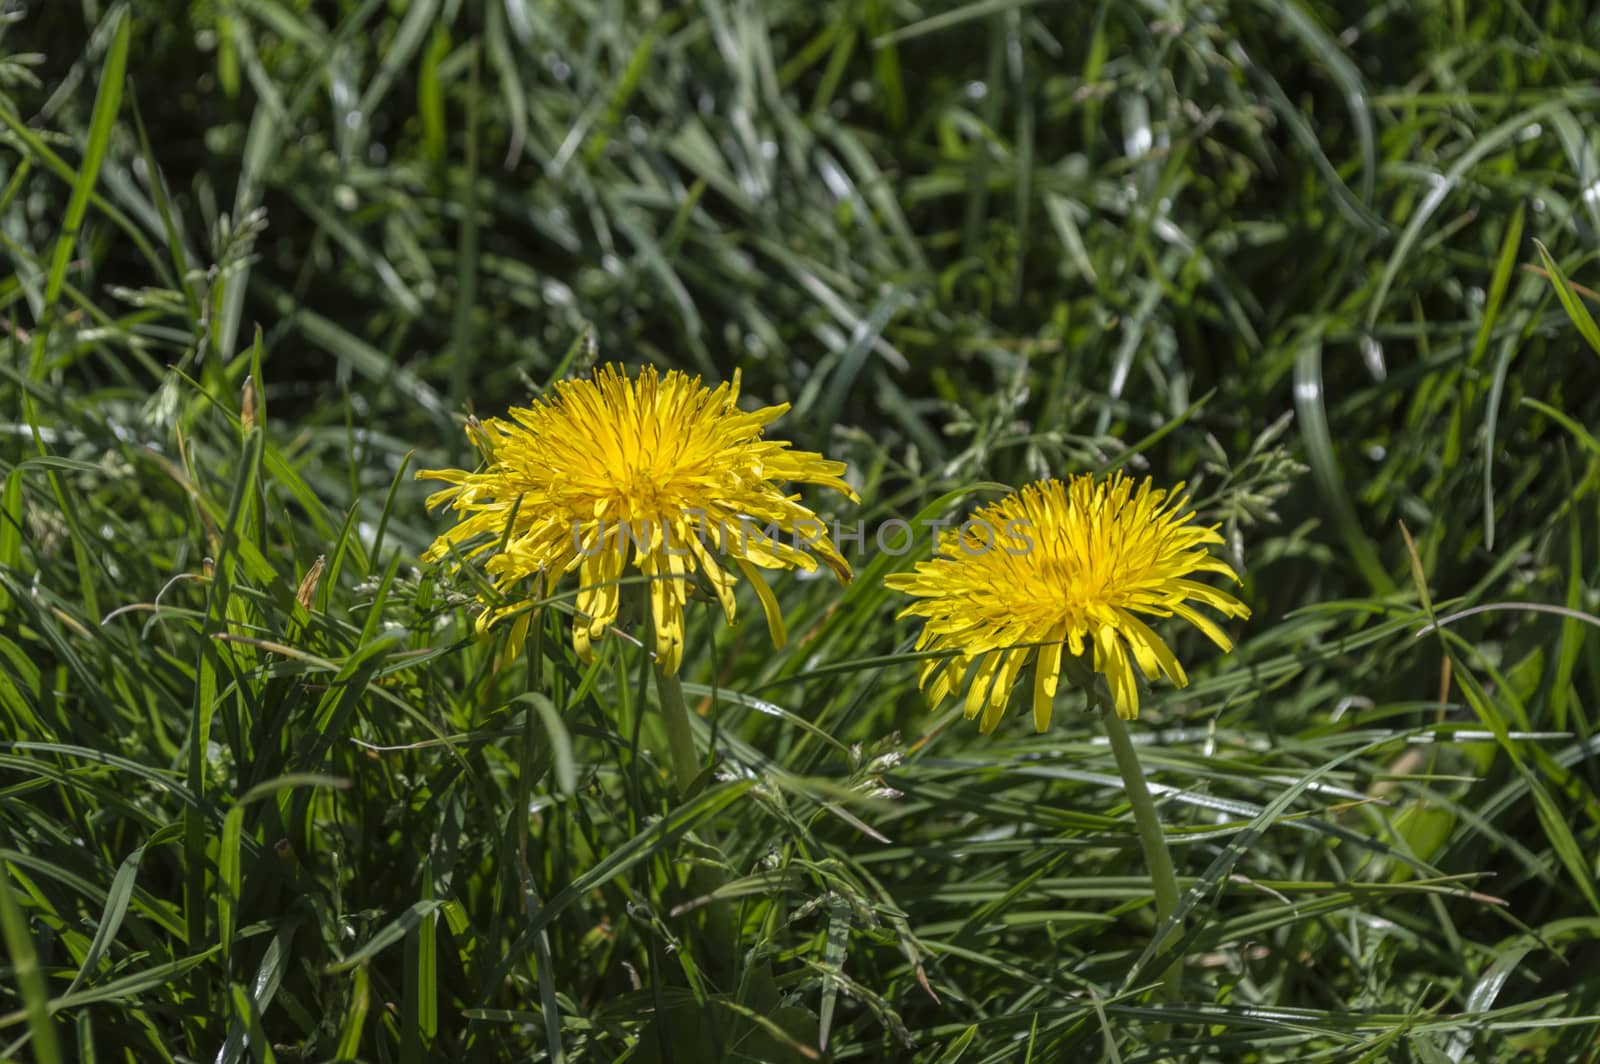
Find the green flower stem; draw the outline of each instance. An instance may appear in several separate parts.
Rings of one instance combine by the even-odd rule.
[[[1124,723],[1112,707],[1105,706],[1102,713],[1108,736],[1134,817],[1142,849],[1150,874],[1155,897],[1158,925],[1164,924],[1179,912],[1180,892],[1160,821],[1134,746]],[[1166,997],[1173,1002],[1181,1001],[1181,982],[1183,959],[1180,955],[1162,975]],[[1170,949],[1182,936],[1182,926],[1176,923],[1158,947],[1160,953]]]
[[[699,773],[700,762],[696,753],[688,713],[679,679],[675,674],[669,676],[658,663],[653,663],[657,692],[680,796],[685,798]]]
[[[700,762],[695,749],[688,711],[678,676],[667,674],[658,664],[652,662],[662,719],[665,726],[680,799],[687,799],[700,770]],[[738,947],[738,938],[730,905],[726,899],[717,899],[703,906],[707,942],[721,977],[730,978],[735,974],[734,958]],[[697,864],[689,874],[687,885],[693,895],[702,897],[710,894],[723,885],[725,877],[715,868]],[[715,831],[707,825],[701,829],[702,838],[713,847],[718,845]]]

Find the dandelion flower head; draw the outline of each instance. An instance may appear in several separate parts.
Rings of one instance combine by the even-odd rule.
[[[528,614],[517,593],[530,579],[548,595],[565,574],[579,573],[572,641],[581,658],[592,659],[592,645],[618,618],[624,571],[630,566],[646,577],[657,664],[670,674],[677,672],[683,651],[683,609],[691,582],[703,576],[730,624],[735,616],[734,578],[717,557],[730,558],[757,591],[776,644],[784,641],[782,617],[760,569],[816,569],[820,558],[843,582],[851,573],[819,518],[783,487],[787,483],[824,485],[857,500],[842,478],[846,465],[762,436],[766,426],[789,409],[787,403],[747,412],[738,409],[739,375],[713,389],[677,370],[662,376],[648,366],[633,380],[619,367],[607,365],[586,378],[557,382],[548,396],[509,411],[508,419],[472,420],[466,429],[484,462],[478,471],[424,470],[416,475],[449,484],[428,498],[429,508],[449,502],[459,521],[432,544],[423,559],[482,557],[499,597],[479,617],[480,631],[515,613],[524,632]]]
[[[1195,524],[1181,485],[1170,492],[1153,488],[1149,478],[1137,485],[1119,472],[1097,485],[1090,475],[1037,482],[977,511],[959,530],[942,533],[938,555],[885,582],[917,599],[899,614],[927,619],[916,649],[953,652],[924,660],[918,682],[933,707],[958,690],[971,669],[964,710],[969,719],[982,712],[980,731],[991,733],[1003,715],[1013,683],[1025,665],[1033,663],[1032,704],[1036,729],[1047,728],[1065,650],[1076,657],[1092,650],[1092,669],[1106,678],[1119,716],[1130,720],[1138,715],[1139,698],[1133,664],[1151,681],[1163,675],[1181,687],[1188,678],[1167,644],[1140,617],[1179,617],[1197,628],[1227,653],[1231,640],[1196,604],[1212,608],[1226,617],[1248,618],[1249,610],[1232,595],[1190,578],[1209,571],[1239,581],[1232,569],[1205,549],[1222,541],[1215,528]]]

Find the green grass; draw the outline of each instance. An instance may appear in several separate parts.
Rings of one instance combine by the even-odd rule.
[[[1590,287],[1600,287],[1600,18],[1584,4],[1199,4],[705,0],[689,7],[613,0],[206,0],[8,4],[0,24],[0,476],[0,1061],[754,1060],[1438,1062],[1600,1059],[1600,635],[1600,401]],[[600,358],[742,378],[751,401],[793,403],[775,434],[848,462],[863,505],[822,511],[846,521],[952,515],[1030,478],[1120,467],[1191,485],[1204,518],[1221,523],[1253,613],[1225,658],[1192,632],[1166,628],[1193,682],[1147,691],[1135,733],[1183,888],[1182,1002],[1163,1003],[1153,893],[1112,751],[1081,695],[1062,695],[1051,732],[1033,735],[1021,695],[992,739],[915,692],[914,633],[881,578],[914,560],[863,546],[850,587],[787,575],[775,582],[792,638],[776,653],[748,588],[734,628],[697,603],[683,678],[707,773],[680,798],[641,651],[613,638],[590,667],[570,651],[571,584],[540,615],[528,653],[508,668],[472,632],[474,583],[418,563],[448,517],[426,513],[413,471],[470,462],[464,414],[496,414]]]

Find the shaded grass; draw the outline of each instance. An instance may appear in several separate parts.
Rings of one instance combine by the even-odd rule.
[[[1581,5],[1228,5],[1157,19],[1139,5],[949,5],[708,3],[672,11],[594,3],[251,3],[172,4],[170,19],[99,5],[43,5],[7,22],[0,50],[0,242],[8,259],[0,527],[1,1057],[180,1059],[1063,1059],[1585,1060],[1594,1057],[1597,785],[1593,754],[1600,654],[1591,625],[1514,604],[1594,612],[1598,410],[1580,303],[1558,280],[1593,283],[1597,25]],[[600,357],[742,376],[752,398],[793,403],[782,434],[849,461],[864,505],[841,520],[956,514],[1003,483],[1115,465],[1191,483],[1203,514],[1222,525],[1254,612],[1234,655],[1214,661],[1178,635],[1194,683],[1149,693],[1138,738],[1185,888],[1184,1005],[1155,1005],[1152,901],[1110,752],[1069,696],[1045,737],[1012,719],[992,741],[915,694],[910,639],[880,578],[911,560],[866,541],[851,588],[790,577],[778,585],[793,639],[774,653],[752,599],[729,630],[710,606],[691,612],[690,709],[717,771],[679,800],[637,649],[616,639],[587,667],[568,651],[569,588],[541,615],[532,652],[510,669],[470,633],[472,582],[444,583],[415,556],[439,530],[409,472],[463,462],[462,410],[497,411]],[[714,938],[693,865],[716,868],[737,938]],[[1435,617],[1500,602],[1428,634]],[[247,375],[261,408],[242,416]]]

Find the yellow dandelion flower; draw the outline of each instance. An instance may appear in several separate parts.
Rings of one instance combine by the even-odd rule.
[[[1187,577],[1208,571],[1239,580],[1231,568],[1203,548],[1223,542],[1215,529],[1194,525],[1181,484],[1170,493],[1116,474],[1098,485],[1089,475],[1034,483],[978,511],[958,530],[941,534],[939,555],[885,581],[889,586],[918,598],[899,615],[927,618],[916,649],[956,652],[924,661],[918,681],[934,707],[959,688],[971,665],[978,664],[966,693],[965,716],[972,719],[982,708],[981,732],[992,732],[1004,712],[1014,680],[1027,662],[1034,663],[1032,700],[1035,727],[1042,732],[1048,726],[1064,648],[1076,657],[1093,647],[1093,669],[1106,677],[1120,718],[1136,718],[1139,696],[1129,655],[1149,680],[1163,674],[1181,688],[1188,678],[1168,646],[1138,615],[1183,618],[1227,652],[1232,642],[1213,621],[1193,607],[1198,602],[1230,617],[1249,617],[1249,610],[1233,596]]]
[[[449,501],[459,523],[435,540],[423,559],[436,560],[455,550],[468,559],[489,554],[485,567],[502,597],[509,598],[526,578],[541,576],[548,592],[568,573],[580,573],[572,642],[582,658],[591,660],[591,646],[617,619],[624,570],[630,565],[648,578],[657,664],[671,676],[681,663],[684,607],[690,581],[703,574],[730,624],[735,616],[734,578],[716,559],[729,556],[757,592],[777,646],[786,638],[776,601],[759,569],[816,569],[818,557],[843,581],[852,573],[813,512],[779,486],[786,482],[823,485],[859,501],[841,477],[847,466],[763,437],[764,427],[788,410],[788,403],[744,413],[738,408],[739,376],[713,389],[677,370],[660,376],[649,366],[632,381],[620,367],[606,366],[589,378],[558,382],[551,396],[509,411],[509,420],[470,421],[466,431],[485,461],[480,471],[423,470],[417,476],[451,484],[426,500],[430,508]],[[480,632],[523,607],[516,603],[487,608],[479,619]]]

